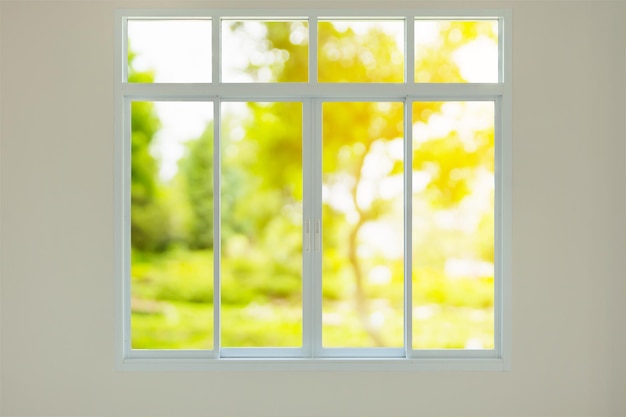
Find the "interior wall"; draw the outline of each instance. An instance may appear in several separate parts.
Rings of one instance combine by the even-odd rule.
[[[513,178],[513,366],[509,372],[125,372],[115,370],[114,351],[113,193],[114,128],[113,25],[115,7],[180,6],[181,2],[0,1],[1,125],[1,343],[0,416],[457,416],[626,416],[626,283],[625,274],[626,178],[625,174],[626,138],[626,4],[621,1],[522,1],[482,3],[486,8],[509,7],[513,10],[514,155]],[[416,1],[401,4],[405,7],[455,7],[454,2],[425,3]],[[346,1],[340,7],[364,7],[362,2]],[[209,2],[183,4],[205,8],[217,4]],[[463,0],[455,5],[474,7],[477,3]],[[247,2],[256,7],[267,7],[270,2]],[[243,5],[223,2],[219,7]],[[331,2],[312,7],[334,7]]]

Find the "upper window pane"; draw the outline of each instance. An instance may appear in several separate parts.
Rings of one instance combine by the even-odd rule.
[[[144,20],[128,20],[128,81],[146,83],[199,83],[212,81],[212,33],[210,20]]]
[[[333,20],[331,21],[319,21],[318,26],[318,81],[323,82],[375,82],[398,83],[404,81],[404,23],[400,21],[357,21],[351,20],[345,21]]]
[[[222,25],[222,78],[224,82],[308,82],[308,22],[303,20],[273,21],[249,20],[223,20]]]
[[[497,83],[499,78],[498,67],[498,20],[459,21],[445,20],[415,20],[415,81],[419,83]]]

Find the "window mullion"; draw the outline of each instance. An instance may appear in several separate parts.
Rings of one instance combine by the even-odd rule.
[[[302,235],[303,239],[303,253],[302,292],[303,314],[303,355],[306,357],[311,357],[313,353],[312,348],[315,336],[314,331],[315,312],[314,311],[314,269],[312,233],[313,213],[314,209],[313,198],[313,141],[312,126],[313,122],[312,99],[303,100],[303,127],[302,138],[303,142],[302,151],[303,189],[303,231]]]
[[[312,116],[312,159],[313,163],[312,170],[313,175],[312,180],[313,214],[312,232],[313,232],[312,256],[313,262],[313,279],[314,289],[312,293],[313,297],[313,312],[314,316],[313,325],[313,354],[315,358],[321,356],[322,348],[322,253],[321,249],[322,243],[322,229],[321,225],[322,215],[322,107],[321,99],[312,99]],[[319,239],[319,247],[316,240]]]
[[[221,60],[222,56],[221,45],[221,16],[217,15],[212,15],[212,49],[213,53],[212,60],[212,79],[214,84],[221,83],[222,76],[221,71]]]
[[[406,357],[410,357],[412,350],[412,247],[412,168],[413,164],[412,137],[412,100],[407,97],[404,104],[404,179],[404,337],[405,353]]]
[[[130,355],[132,351],[131,318],[132,311],[131,302],[131,296],[132,292],[131,283],[131,234],[130,227],[126,227],[123,231],[121,238],[124,249],[121,262],[125,278],[121,289],[123,297],[122,305],[123,313],[122,338],[123,344],[122,348],[124,355]],[[122,154],[124,158],[121,165],[122,169],[121,177],[122,187],[124,194],[130,196],[132,180],[131,165],[132,152],[131,148],[132,136],[131,100],[125,96],[121,103],[123,110],[123,119],[121,129],[125,138],[122,145],[124,147]],[[121,209],[124,217],[130,219],[131,213],[131,203],[130,198],[124,198]]]
[[[494,347],[500,356],[504,356],[504,352],[509,350],[508,344],[510,340],[509,332],[511,323],[508,319],[511,315],[505,310],[510,308],[510,288],[502,277],[511,275],[510,268],[511,262],[507,258],[511,254],[504,249],[511,246],[511,221],[505,218],[508,212],[505,208],[511,206],[511,189],[504,184],[510,184],[511,168],[511,154],[510,144],[503,140],[504,136],[509,136],[510,132],[505,133],[504,129],[511,125],[504,122],[506,110],[510,106],[505,104],[506,97],[500,97],[495,100],[495,112],[494,116],[495,136],[495,174],[494,179],[495,183],[494,210],[494,275],[502,278],[494,280]]]
[[[309,21],[309,83],[313,85],[317,85],[318,81],[318,20],[317,16],[310,16]]]
[[[407,15],[405,19],[405,83],[411,84],[415,82],[415,48],[414,44],[415,34],[414,32],[415,28],[415,18],[411,15]]]
[[[116,75],[120,74],[118,71],[122,70],[121,71],[121,78],[122,83],[128,82],[128,65],[129,61],[128,56],[129,43],[128,36],[128,17],[123,17],[120,24],[122,26],[115,32],[121,36],[121,68],[119,68],[119,63],[116,67]]]
[[[221,101],[218,97],[214,102],[214,156],[213,179],[214,183],[213,206],[214,243],[213,260],[214,275],[213,304],[214,321],[213,326],[214,334],[213,338],[214,342],[214,356],[218,358],[221,356],[221,145]],[[214,85],[221,83],[221,16],[213,14],[212,19],[212,80]]]
[[[221,148],[220,144],[221,140],[221,104],[220,100],[215,100],[213,108],[214,112],[213,153],[214,157],[213,176],[213,232],[214,236],[213,241],[213,275],[214,279],[213,294],[213,334],[213,349],[215,357],[219,357],[221,349]]]

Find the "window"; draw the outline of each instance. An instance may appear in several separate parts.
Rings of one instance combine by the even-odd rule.
[[[116,217],[118,325],[118,358],[124,369],[203,369],[248,367],[360,369],[506,369],[509,360],[510,316],[511,132],[510,32],[507,12],[374,11],[356,16],[332,10],[263,10],[234,14],[228,11],[126,11],[117,14],[117,121]]]

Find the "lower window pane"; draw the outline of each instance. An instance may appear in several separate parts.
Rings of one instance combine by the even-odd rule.
[[[328,102],[323,104],[323,167],[322,182],[323,204],[322,316],[323,347],[399,347],[403,346],[403,114],[403,104],[388,102]]]
[[[213,103],[195,102],[191,103],[173,102],[132,102],[131,185],[131,294],[131,346],[136,349],[213,349],[213,107]]]
[[[412,247],[413,271],[413,349],[494,349],[494,102],[420,102],[413,105]]]
[[[250,102],[246,103],[223,103],[222,108],[222,124],[221,255],[221,317],[222,347],[302,347],[302,104],[298,102],[282,102],[266,103]]]

